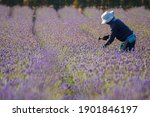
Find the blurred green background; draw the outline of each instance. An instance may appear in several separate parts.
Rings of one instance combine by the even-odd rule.
[[[0,0],[0,4],[4,4],[9,6],[20,5],[27,5],[31,7],[36,6],[49,6],[51,5],[57,10],[65,6],[69,6],[72,5],[77,8],[83,8],[83,9],[87,7],[91,7],[96,6],[94,7],[102,9],[115,8],[120,8],[120,7],[124,9],[126,9],[134,7],[138,7],[143,6],[148,9],[150,8],[150,0]]]

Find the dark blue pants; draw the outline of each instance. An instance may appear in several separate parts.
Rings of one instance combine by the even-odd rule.
[[[133,50],[134,52],[135,48],[135,45],[136,41],[135,41],[131,43],[127,41],[126,41],[122,43],[120,47],[120,50],[123,51],[132,51]]]

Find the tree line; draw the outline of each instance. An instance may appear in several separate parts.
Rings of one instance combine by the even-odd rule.
[[[42,5],[47,6],[52,5],[56,10],[65,6],[73,5],[78,8],[80,7],[81,8],[90,7],[94,6],[98,8],[113,8],[117,7],[128,8],[141,6],[145,6],[146,8],[150,8],[150,0],[0,0],[0,3],[3,4],[10,6],[21,5],[27,5],[31,7],[36,6],[44,6]]]

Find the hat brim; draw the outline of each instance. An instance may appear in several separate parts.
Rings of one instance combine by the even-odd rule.
[[[106,20],[104,20],[100,23],[102,24],[106,24]]]
[[[101,24],[105,24],[111,21],[114,17],[115,16],[110,17],[109,19],[105,20],[103,19]]]

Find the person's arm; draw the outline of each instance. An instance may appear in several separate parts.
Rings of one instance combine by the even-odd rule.
[[[99,40],[105,40],[105,41],[109,39],[109,35],[107,35],[101,38],[100,36],[98,39]]]
[[[111,44],[114,40],[116,36],[117,30],[115,27],[111,30],[111,34],[109,39],[106,43],[105,45],[104,43],[104,47],[106,47]]]
[[[106,41],[107,40],[108,40],[110,35],[107,35],[102,38],[102,39]]]

